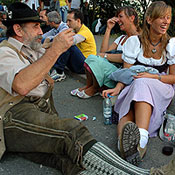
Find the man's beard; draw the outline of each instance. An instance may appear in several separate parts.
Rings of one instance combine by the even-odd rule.
[[[42,37],[43,36],[39,35],[35,37],[31,40],[30,39],[24,42],[25,44],[29,46],[32,50],[37,51],[39,51],[42,47],[42,46],[41,42],[36,41],[39,39],[42,39]]]

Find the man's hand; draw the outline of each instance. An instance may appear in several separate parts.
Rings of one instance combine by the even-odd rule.
[[[43,48],[47,49],[51,47],[52,43],[52,41],[51,43],[49,38],[46,38],[44,41],[44,42],[42,46]]]
[[[68,49],[73,45],[73,41],[74,41],[73,37],[75,34],[76,33],[72,32],[72,29],[67,29],[63,31],[57,35],[54,39],[51,47],[54,51],[55,52],[59,54],[64,52]]]

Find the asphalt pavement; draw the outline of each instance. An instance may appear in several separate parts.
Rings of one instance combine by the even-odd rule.
[[[101,142],[102,142],[118,154],[116,147],[117,138],[116,135],[116,125],[104,125],[103,121],[104,122],[102,114],[102,106],[103,98],[100,96],[96,96],[89,99],[79,99],[78,97],[74,97],[70,95],[70,91],[73,89],[84,86],[86,81],[84,75],[79,75],[69,72],[71,71],[66,71],[67,78],[64,81],[55,83],[53,94],[56,108],[59,114],[59,117],[64,118],[72,118],[76,115],[84,113],[90,118],[86,121],[82,122],[87,126],[94,138]],[[3,158],[0,162],[0,175],[62,175],[62,173],[58,170],[34,163],[24,159],[14,154],[8,154],[6,153]],[[158,167],[162,165],[166,164],[173,158],[175,154],[175,149],[171,156],[167,156],[162,153],[162,149],[167,143],[161,141],[158,136],[149,140],[147,152],[143,160],[139,166],[143,168],[149,169],[152,167]],[[95,36],[97,44],[97,50],[99,51],[102,39],[102,36]],[[111,37],[110,42],[114,41],[114,37]],[[93,120],[95,116],[96,120]]]

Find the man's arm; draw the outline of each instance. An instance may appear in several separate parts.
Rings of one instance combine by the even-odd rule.
[[[75,34],[77,35],[74,35],[74,45],[75,45],[84,41],[85,41],[86,38],[83,36],[79,34]]]
[[[43,39],[49,38],[50,40],[54,38],[56,36],[61,32],[69,28],[66,23],[61,22],[60,26],[56,29],[51,29],[51,30],[47,32],[42,35]]]
[[[48,49],[47,50],[45,54],[38,60],[32,64],[25,68],[20,71],[15,77],[12,84],[13,91],[21,95],[25,95],[29,93],[30,91],[36,87],[44,80],[46,75],[50,70],[60,55],[68,49],[73,43],[73,38],[74,32],[73,34],[72,29],[69,29],[62,32],[57,36],[54,38],[52,46]]]
[[[43,39],[49,38],[52,39],[56,36],[55,35],[54,29],[52,29],[42,35]]]

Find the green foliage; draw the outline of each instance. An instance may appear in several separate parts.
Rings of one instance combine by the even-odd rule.
[[[117,7],[120,6],[120,1],[114,0],[90,0],[89,3],[89,13],[90,25],[91,27],[93,23],[96,19],[101,18],[102,20],[102,25],[106,24],[107,20],[108,19],[114,16],[116,11]]]
[[[0,0],[0,2],[7,6],[7,7],[12,3],[16,2],[20,2],[20,0]]]

